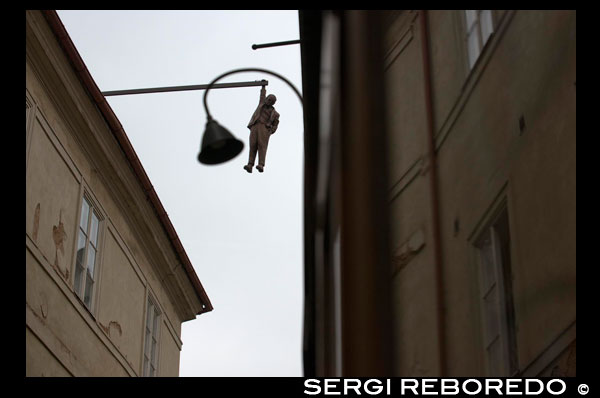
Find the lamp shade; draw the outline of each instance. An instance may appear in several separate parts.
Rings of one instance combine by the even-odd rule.
[[[198,161],[203,164],[218,164],[223,163],[237,156],[243,150],[244,144],[233,136],[227,129],[220,125],[214,119],[209,119],[206,124],[205,130],[202,141],[200,152],[198,155]]]

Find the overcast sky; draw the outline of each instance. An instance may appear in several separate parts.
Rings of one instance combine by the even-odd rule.
[[[281,115],[278,131],[270,139],[264,173],[248,173],[242,169],[248,158],[248,122],[258,103],[260,87],[235,88],[211,90],[207,100],[212,117],[245,143],[243,153],[221,166],[204,166],[196,160],[206,119],[202,101],[204,91],[192,91],[106,97],[121,122],[173,225],[214,307],[213,311],[183,324],[180,376],[302,376],[303,246],[303,123],[301,102],[289,86],[274,76],[258,73],[239,73],[228,76],[218,83],[268,79],[267,93],[277,95],[275,107]],[[275,11],[62,11],[58,13],[100,91],[155,87],[206,84],[225,71],[248,67],[269,69],[286,77],[301,91],[300,46],[294,45],[252,50],[251,45],[299,39],[298,12],[293,10]]]

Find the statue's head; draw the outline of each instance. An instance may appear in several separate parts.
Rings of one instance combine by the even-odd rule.
[[[273,106],[275,103],[277,99],[275,95],[271,94],[270,94],[266,97],[265,101],[267,105]]]

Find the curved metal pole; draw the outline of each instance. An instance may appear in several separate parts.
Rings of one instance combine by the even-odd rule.
[[[271,71],[265,69],[257,68],[243,68],[239,69],[236,69],[222,74],[209,83],[204,95],[203,100],[205,110],[207,114],[207,118],[212,121],[212,117],[208,109],[206,98],[208,93],[212,87],[216,82],[224,77],[235,73],[244,72],[260,72],[269,74],[279,78],[288,84],[294,91],[298,97],[303,106],[303,100],[302,96],[297,88],[287,79],[281,75]]]

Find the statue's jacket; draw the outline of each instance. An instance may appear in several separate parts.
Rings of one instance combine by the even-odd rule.
[[[265,106],[268,106],[265,101],[266,99],[266,90],[264,86],[261,88],[259,104],[253,114],[247,127],[250,128],[259,121],[262,111]],[[275,133],[278,127],[280,115],[273,107],[268,120],[265,124],[269,129],[271,134]]]

